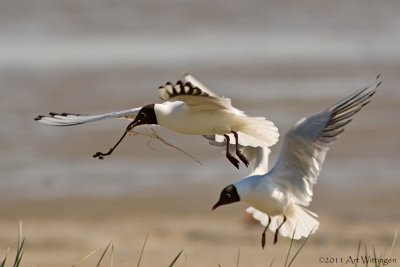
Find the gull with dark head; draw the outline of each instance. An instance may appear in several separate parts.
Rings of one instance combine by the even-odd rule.
[[[178,133],[192,135],[214,135],[221,140],[226,140],[226,157],[235,167],[239,168],[239,160],[230,153],[229,144],[234,144],[237,156],[247,167],[248,161],[241,151],[238,145],[254,147],[262,146],[267,147],[274,145],[277,141],[279,136],[278,131],[274,124],[263,117],[249,117],[243,112],[232,106],[229,98],[219,96],[207,88],[191,75],[185,74],[183,79],[174,84],[169,82],[159,88],[159,97],[166,102],[146,105],[142,107],[128,110],[97,115],[85,115],[66,113],[50,113],[46,116],[40,115],[34,119],[39,122],[47,125],[60,126],[74,125],[97,121],[109,118],[124,118],[132,120],[117,143],[106,153],[98,152],[92,156],[100,159],[111,154],[129,132],[139,125],[159,125]]]
[[[265,227],[262,236],[262,247],[265,247],[265,235],[267,228],[274,232],[274,245],[277,241],[278,234],[296,239],[308,236],[316,231],[319,225],[316,214],[305,208],[311,204],[313,193],[313,186],[316,182],[329,148],[340,134],[344,131],[344,127],[352,121],[352,117],[370,102],[370,98],[374,95],[381,83],[378,76],[375,84],[357,91],[328,109],[300,120],[286,133],[280,153],[274,166],[268,172],[268,158],[270,151],[268,147],[248,148],[242,148],[243,152],[249,149],[253,156],[248,156],[249,160],[254,159],[256,163],[253,172],[245,178],[226,187],[221,191],[219,199],[212,209],[214,210],[220,206],[242,201],[252,206],[246,210]],[[212,144],[217,144],[213,139]]]

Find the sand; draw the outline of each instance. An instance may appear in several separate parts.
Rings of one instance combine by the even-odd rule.
[[[245,205],[239,204],[211,211],[211,207],[216,196],[206,192],[213,192],[209,187],[170,196],[164,193],[150,195],[146,197],[82,198],[73,198],[42,200],[2,201],[0,207],[2,218],[0,225],[1,230],[0,249],[4,252],[7,246],[11,246],[14,253],[18,230],[18,221],[23,220],[23,235],[26,239],[26,244],[23,265],[46,266],[71,266],[96,248],[102,249],[77,266],[94,266],[109,241],[114,245],[114,266],[129,266],[136,265],[144,240],[148,233],[148,238],[141,266],[164,266],[170,263],[180,250],[185,252],[175,266],[218,266],[235,266],[240,248],[240,266],[268,266],[274,258],[274,266],[283,266],[290,243],[289,239],[281,237],[276,245],[272,245],[273,235],[268,231],[266,248],[261,250],[260,241],[262,226],[250,219],[244,212]],[[321,190],[317,187],[311,210],[319,214],[320,228],[308,241],[295,261],[294,266],[318,266],[320,257],[344,259],[355,255],[359,240],[366,243],[371,254],[373,245],[379,255],[390,247],[395,233],[399,228],[400,212],[398,208],[398,193],[394,190],[384,190],[384,197],[376,191],[365,191],[341,193]],[[398,244],[388,258],[400,259]],[[104,266],[109,266],[110,256],[106,257]],[[298,248],[301,242],[294,242],[294,248]],[[198,194],[200,190],[207,193]]]

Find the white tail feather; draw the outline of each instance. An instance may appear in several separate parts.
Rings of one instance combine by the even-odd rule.
[[[238,138],[239,144],[243,146],[260,147],[269,147],[273,145],[278,141],[279,137],[278,129],[273,122],[269,121],[262,117],[254,117],[238,116],[240,120],[242,118],[239,123]],[[215,141],[219,142],[223,142],[225,138],[220,135],[216,135]],[[231,144],[235,144],[235,140],[233,134],[229,134]]]
[[[285,215],[287,220],[282,226],[279,231],[279,234],[285,237],[291,238],[298,239],[309,236],[309,235],[314,233],[318,229],[319,223],[314,217],[318,217],[316,214],[296,204],[292,204],[289,209]],[[252,215],[254,219],[258,220],[262,225],[267,226],[268,220],[268,215],[250,206],[246,211]],[[274,233],[283,220],[283,215],[269,217],[271,218],[271,222],[269,226],[269,230]]]

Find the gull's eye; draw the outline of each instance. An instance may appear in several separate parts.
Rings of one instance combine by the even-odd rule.
[[[225,196],[228,198],[231,198],[231,194],[229,193],[228,192]]]

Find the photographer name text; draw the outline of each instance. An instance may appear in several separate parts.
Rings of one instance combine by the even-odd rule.
[[[335,264],[339,263],[344,264],[353,264],[351,265],[358,264],[381,264],[382,266],[386,266],[390,264],[394,264],[397,263],[397,259],[393,258],[386,258],[367,256],[358,256],[360,257],[353,256],[350,256],[346,257],[320,257],[319,260],[320,263],[331,264]]]

